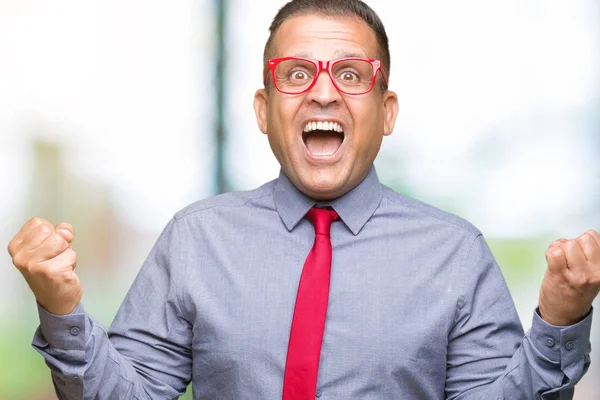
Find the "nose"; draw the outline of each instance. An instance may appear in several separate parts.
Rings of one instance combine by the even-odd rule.
[[[312,88],[308,93],[307,97],[307,101],[319,103],[322,106],[326,106],[339,101],[341,97],[339,92],[334,85],[327,70],[322,70],[318,76],[314,86]]]

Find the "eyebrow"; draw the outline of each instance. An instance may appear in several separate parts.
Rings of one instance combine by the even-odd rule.
[[[363,58],[367,56],[366,55],[355,50],[343,49],[339,49],[334,52],[334,57],[338,58],[355,57]],[[312,59],[313,57],[308,53],[303,52],[305,53],[301,53],[293,54],[294,57],[299,57]]]
[[[363,53],[358,52],[355,50],[339,49],[335,51],[335,55],[340,58],[351,57],[365,57],[367,56]]]

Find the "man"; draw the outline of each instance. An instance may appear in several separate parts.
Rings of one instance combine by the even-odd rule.
[[[9,245],[9,252],[37,298],[41,323],[32,343],[49,363],[58,396],[67,399],[170,399],[181,395],[192,380],[195,399],[495,399],[571,398],[575,384],[589,367],[591,304],[600,289],[600,235],[590,230],[574,240],[557,240],[546,251],[548,265],[531,331],[524,335],[504,280],[480,232],[466,221],[396,193],[380,184],[372,165],[384,136],[392,133],[398,110],[397,96],[387,89],[390,61],[386,32],[377,15],[360,0],[293,0],[276,15],[265,50],[265,88],[256,92],[254,105],[260,130],[265,133],[282,168],[279,178],[251,192],[230,193],[196,203],[177,213],[162,233],[133,284],[108,333],[88,316],[80,303],[82,291],[75,269],[76,256],[70,246],[74,233],[69,223],[54,226],[38,217],[28,221]]]

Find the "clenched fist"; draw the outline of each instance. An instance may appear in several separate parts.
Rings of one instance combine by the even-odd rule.
[[[596,232],[591,230],[572,240],[561,239],[552,243],[546,253],[548,267],[541,288],[539,302],[539,308],[542,318],[551,325],[560,326],[568,326],[580,321],[589,313],[593,302],[600,290],[600,235]]]
[[[24,277],[40,305],[52,314],[63,315],[71,313],[80,301],[82,294],[82,289],[80,281],[75,271],[76,261],[76,254],[71,248],[71,243],[74,237],[73,228],[69,223],[62,223],[55,226],[42,218],[34,217],[27,222],[7,246],[14,264]]]

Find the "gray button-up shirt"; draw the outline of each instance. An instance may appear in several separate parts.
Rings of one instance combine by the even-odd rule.
[[[380,184],[373,168],[360,186],[330,204],[341,217],[331,228],[333,255],[330,293],[317,386],[319,399],[570,399],[573,387],[589,366],[591,314],[577,325],[563,328],[549,326],[534,313],[532,330],[524,335],[505,281],[480,232],[466,221],[395,192]],[[108,333],[79,307],[70,315],[58,317],[39,308],[41,324],[33,343],[50,365],[57,392],[62,399],[172,399],[182,394],[191,380],[195,399],[281,399],[287,347],[297,288],[304,261],[314,241],[314,227],[302,217],[316,202],[300,193],[282,172],[279,178],[253,191],[229,193],[195,203],[177,213],[159,237],[123,303]]]

